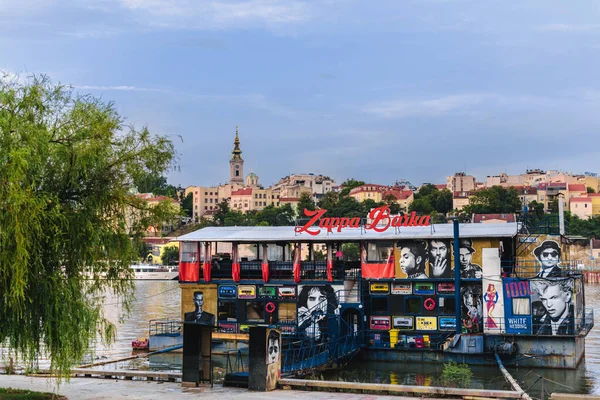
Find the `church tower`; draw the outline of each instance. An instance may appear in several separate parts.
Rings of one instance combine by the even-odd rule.
[[[234,142],[234,148],[232,152],[232,157],[230,161],[230,184],[236,184],[243,185],[244,181],[243,166],[244,162],[241,156],[242,152],[240,148],[240,142],[238,132],[238,128],[236,125],[236,136]]]

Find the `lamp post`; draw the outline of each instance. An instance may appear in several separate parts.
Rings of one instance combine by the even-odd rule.
[[[461,307],[460,284],[460,256],[459,245],[460,247],[459,238],[459,218],[455,216],[448,219],[453,220],[453,232],[454,240],[453,244],[454,260],[454,273],[455,295],[455,306],[456,328],[456,334],[461,334]]]

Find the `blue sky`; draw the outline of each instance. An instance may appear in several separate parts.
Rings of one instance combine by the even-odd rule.
[[[397,0],[389,1],[335,0],[318,1],[234,0],[229,1],[159,0],[37,0],[0,0],[0,69],[14,74],[46,73],[54,80],[73,85],[77,91],[115,101],[119,112],[132,123],[174,138],[180,157],[180,171],[169,174],[169,182],[176,185],[212,185],[228,181],[228,162],[238,124],[247,174],[252,169],[266,186],[291,173],[313,172],[329,175],[340,182],[349,177],[386,185],[404,177],[417,185],[423,182],[443,183],[446,175],[465,170],[481,179],[500,172],[521,173],[527,168],[558,169],[571,172],[598,171],[600,111],[600,3],[594,0],[566,1]]]

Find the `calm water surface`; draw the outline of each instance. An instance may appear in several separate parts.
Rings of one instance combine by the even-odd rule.
[[[131,343],[135,339],[148,336],[148,324],[151,319],[172,319],[176,320],[180,318],[180,289],[177,281],[137,281],[135,301],[133,302],[131,315],[123,320],[119,320],[122,310],[116,301],[109,299],[105,306],[106,316],[117,325],[117,341],[110,348],[97,343],[95,357],[108,358],[124,357],[132,354]],[[542,392],[564,392],[600,394],[600,311],[595,316],[596,327],[587,335],[585,359],[576,370],[510,368],[508,369],[530,395],[539,398]],[[420,385],[435,385],[443,369],[443,365],[429,364],[406,364],[357,361],[338,371],[328,371],[314,375],[314,379],[340,380],[362,382]],[[110,368],[161,369],[179,369],[181,364],[181,353],[155,357],[149,361],[137,360],[120,363],[116,367],[113,363]],[[496,367],[477,367],[472,367],[473,375],[472,388],[510,389]],[[600,303],[600,285],[586,285],[586,304],[590,307]],[[216,359],[218,365],[223,361]]]

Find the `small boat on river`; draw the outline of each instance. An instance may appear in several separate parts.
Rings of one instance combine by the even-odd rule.
[[[134,264],[129,267],[134,271],[134,280],[172,280],[177,279],[179,274],[178,270],[178,266],[168,266],[145,264]]]

